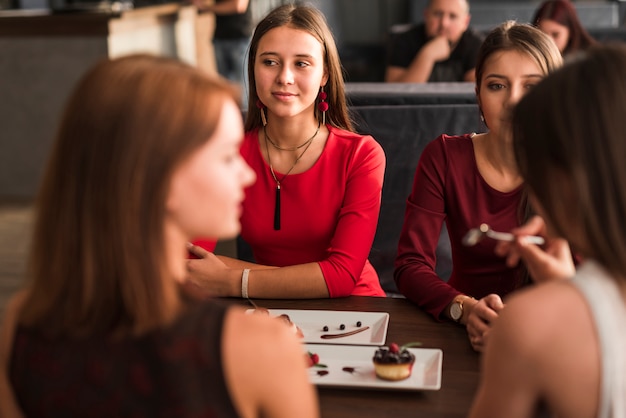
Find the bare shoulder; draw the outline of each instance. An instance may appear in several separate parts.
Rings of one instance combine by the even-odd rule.
[[[516,345],[530,349],[535,348],[540,349],[543,353],[546,341],[556,338],[555,327],[561,328],[572,321],[580,322],[585,318],[590,321],[590,314],[586,302],[578,290],[568,281],[553,282],[537,285],[514,294],[505,300],[506,307],[503,311],[494,328],[499,333],[514,341]],[[557,337],[562,338],[564,334]]]
[[[225,320],[222,350],[227,384],[241,417],[256,416],[257,411],[262,411],[262,415],[281,417],[297,416],[306,417],[317,417],[317,405],[314,391],[308,380],[308,376],[305,365],[305,354],[301,345],[292,328],[286,325],[284,321],[264,315],[247,314],[241,309],[229,309]]]
[[[13,417],[18,418],[23,416],[18,406],[8,378],[8,371],[15,330],[19,313],[27,295],[27,291],[20,291],[12,297],[6,307],[0,332],[0,416],[5,417]]]
[[[19,312],[24,303],[27,296],[27,291],[21,290],[11,297],[5,308],[5,311],[2,320],[0,338],[3,343],[6,344],[11,342],[15,328],[17,324],[17,319],[19,315]]]
[[[250,371],[254,371],[254,375],[263,374],[267,364],[275,361],[275,352],[279,352],[290,346],[289,341],[283,342],[286,338],[286,328],[276,320],[267,315],[251,314],[242,309],[236,308],[230,308],[227,313],[225,318],[222,345],[222,350],[226,373],[229,369],[237,376],[247,375],[246,382],[253,383]]]
[[[232,337],[235,343],[254,344],[261,344],[268,341],[273,341],[277,339],[282,339],[293,340],[293,336],[290,328],[285,325],[284,321],[273,318],[268,315],[252,314],[243,309],[233,308],[228,311],[225,327],[232,327]]]
[[[10,357],[18,321],[19,312],[24,303],[27,296],[27,292],[23,290],[15,294],[9,301],[6,307],[0,328],[0,373],[4,371],[4,367],[8,367]]]
[[[6,306],[5,311],[5,317],[8,315],[15,315],[20,310],[23,305],[28,294],[27,290],[20,290],[13,295],[9,300]]]
[[[293,367],[294,358],[300,363],[304,364],[304,352],[292,328],[286,324],[283,320],[264,315],[249,314],[240,309],[231,309],[227,316],[224,333],[225,337],[223,349],[231,353],[236,353],[238,364],[243,365],[247,364],[255,370],[259,371],[259,375],[267,371],[271,373],[278,373],[283,365],[287,367]]]
[[[540,322],[545,322],[547,318],[551,321],[559,321],[571,316],[573,310],[581,310],[587,312],[586,304],[584,299],[578,290],[568,281],[564,280],[539,284],[515,293],[505,300],[506,307],[504,315],[507,321],[521,321],[520,326],[524,323],[531,323],[536,326]]]
[[[495,324],[490,337],[486,354],[493,358],[492,367],[508,367],[511,358],[516,358],[516,378],[525,383],[528,393],[536,393],[539,398],[545,399],[550,407],[557,416],[579,417],[592,416],[597,407],[600,379],[600,351],[595,328],[591,313],[585,299],[575,286],[568,281],[541,284],[520,292],[505,301],[506,306]]]

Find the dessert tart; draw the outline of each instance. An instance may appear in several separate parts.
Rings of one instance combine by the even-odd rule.
[[[415,361],[415,356],[404,347],[399,347],[396,343],[392,343],[387,347],[382,347],[376,350],[373,360],[376,376],[382,380],[397,381],[406,379],[411,376],[413,365]]]

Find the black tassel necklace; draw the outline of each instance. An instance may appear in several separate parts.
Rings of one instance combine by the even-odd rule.
[[[275,205],[274,218],[274,230],[281,230],[281,183],[283,183],[285,179],[295,167],[298,162],[303,156],[310,146],[312,142],[319,132],[321,124],[318,122],[317,128],[314,134],[307,140],[301,144],[295,147],[283,148],[277,145],[268,135],[265,126],[263,126],[266,150],[270,171],[273,178],[276,183]],[[294,151],[304,147],[304,150],[296,158],[293,164],[280,180],[277,177],[273,169],[268,144],[269,141],[276,149],[287,151]]]

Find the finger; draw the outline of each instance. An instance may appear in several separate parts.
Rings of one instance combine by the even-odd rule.
[[[503,257],[507,255],[511,250],[512,245],[510,242],[506,241],[497,241],[494,249],[494,253],[499,256]]]
[[[509,267],[514,267],[518,265],[522,259],[527,265],[534,263],[542,264],[548,262],[551,257],[545,250],[546,246],[543,248],[535,244],[530,243],[525,239],[525,235],[517,236],[514,242],[514,246],[511,250],[507,257],[506,264]]]
[[[471,341],[475,343],[480,343],[480,344],[484,343],[484,336],[490,331],[490,327],[485,323],[481,323],[474,327],[468,327],[467,330],[468,335]]]
[[[485,298],[481,299],[474,309],[473,314],[474,312],[475,316],[483,322],[487,323],[495,316],[497,316],[497,312],[500,308],[500,304],[498,300],[493,300],[489,301],[485,299]]]
[[[486,305],[494,311],[497,312],[501,310],[504,306],[504,305],[500,296],[496,294],[489,294],[483,298],[485,302]]]
[[[471,334],[476,334],[481,336],[486,332],[488,331],[491,325],[491,320],[495,319],[498,316],[496,316],[492,318],[481,318],[481,320],[474,323],[473,326],[473,333]]]
[[[515,242],[511,241],[498,241],[494,248],[494,253],[498,256],[505,258],[505,262],[508,267],[514,267],[518,264],[520,259],[519,255],[516,250]]]
[[[511,231],[516,235],[527,235],[544,234],[546,230],[545,220],[539,216],[534,216],[525,223],[525,224]]]
[[[499,314],[492,309],[485,306],[484,308],[477,312],[476,312],[475,316],[468,321],[468,329],[472,329],[472,333],[481,335],[488,330],[491,326],[492,322],[496,320]]]
[[[545,252],[542,248],[534,244],[532,244],[520,237],[516,241],[518,247],[518,251],[521,257],[526,263],[531,264],[544,264],[550,261],[553,257]]]
[[[191,273],[197,271],[196,264],[200,263],[199,262],[198,260],[190,259],[188,259],[186,264],[187,268],[187,271]],[[190,275],[189,279],[194,280],[195,278],[191,276]]]
[[[468,324],[467,329],[469,335],[472,336],[477,337],[481,337],[484,333],[488,331],[489,327],[489,324],[481,319],[479,320],[475,320],[470,324]]]
[[[203,248],[199,246],[194,245],[191,243],[187,243],[187,250],[192,254],[200,258],[204,258],[209,252]]]
[[[483,317],[481,318],[483,322],[486,326],[485,328],[488,329],[494,321],[496,321],[499,315],[498,315],[497,311],[490,309],[485,311]]]
[[[481,337],[476,337],[478,336],[474,337],[470,337],[470,342],[472,346],[472,347],[475,351],[482,352],[483,348],[483,341]]]
[[[507,267],[513,268],[514,267],[518,265],[520,260],[520,255],[517,251],[513,250],[514,251],[510,251],[508,255],[507,254],[506,263]]]

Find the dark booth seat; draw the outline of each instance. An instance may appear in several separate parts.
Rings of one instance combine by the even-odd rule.
[[[416,168],[422,151],[427,144],[443,133],[452,135],[473,132],[483,132],[485,128],[480,121],[477,104],[444,104],[440,105],[407,105],[352,107],[357,122],[358,132],[372,135],[381,145],[385,151],[387,163],[383,190],[381,210],[376,236],[370,255],[370,260],[378,273],[384,290],[390,294],[398,293],[393,279],[393,268],[397,250],[397,245],[403,222],[406,200],[410,193]],[[437,265],[436,270],[442,278],[447,279],[451,272],[451,263],[450,246],[445,225],[441,235],[437,253]]]
[[[385,83],[363,82],[346,83],[346,96],[350,105],[354,107],[367,106],[398,105],[415,105],[464,104],[476,104],[475,84],[470,82],[414,83]]]

